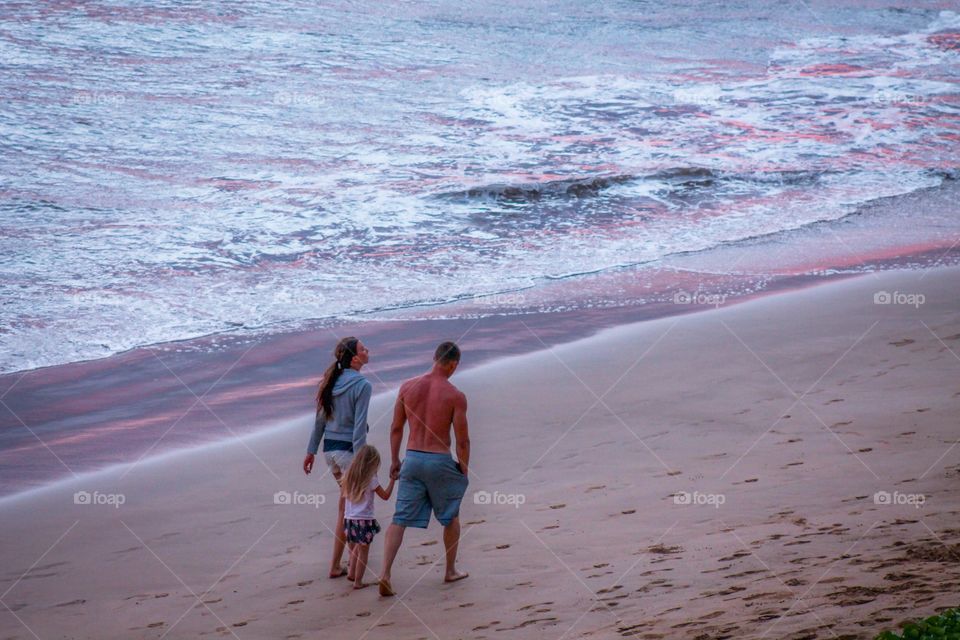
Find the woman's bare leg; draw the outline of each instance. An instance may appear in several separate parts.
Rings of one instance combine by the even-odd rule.
[[[335,537],[329,577],[336,578],[343,575],[342,562],[342,558],[346,542],[344,535],[344,522],[345,500],[343,496],[341,496],[338,503],[338,511],[337,522],[334,531]]]

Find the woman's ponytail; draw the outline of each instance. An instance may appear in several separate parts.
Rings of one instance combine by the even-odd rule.
[[[352,360],[357,354],[358,339],[352,336],[341,339],[337,344],[334,351],[334,361],[327,369],[318,387],[316,402],[317,407],[316,412],[318,417],[322,411],[325,420],[329,420],[333,414],[333,390],[336,383],[343,371],[351,366]]]

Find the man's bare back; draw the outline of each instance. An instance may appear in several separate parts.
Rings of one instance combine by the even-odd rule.
[[[451,430],[458,407],[465,412],[466,398],[446,377],[431,373],[409,380],[402,385],[399,394],[410,428],[410,432],[407,444],[408,449],[431,452],[446,453],[450,451],[451,443]]]

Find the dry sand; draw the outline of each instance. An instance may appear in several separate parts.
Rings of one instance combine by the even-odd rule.
[[[462,565],[472,577],[455,585],[442,584],[440,528],[409,531],[393,576],[398,598],[381,599],[373,588],[353,593],[345,580],[326,579],[335,493],[330,475],[305,477],[299,468],[310,428],[308,418],[238,441],[167,456],[65,482],[47,490],[0,503],[0,638],[399,638],[867,638],[911,615],[959,603],[960,559],[958,409],[960,405],[960,268],[869,275],[690,315],[620,327],[571,344],[479,366],[452,379],[469,395],[473,458],[470,487],[463,508]],[[371,441],[386,454],[391,393],[373,400]],[[873,304],[877,291],[924,294],[923,305]],[[325,495],[327,504],[274,504],[277,491]],[[123,504],[74,504],[75,491],[88,491],[97,502],[122,493]],[[373,569],[380,568],[382,536],[371,551]],[[388,522],[393,505],[378,503],[380,522]],[[491,505],[473,501],[477,491],[489,492]],[[888,492],[894,504],[877,503],[876,492]]]

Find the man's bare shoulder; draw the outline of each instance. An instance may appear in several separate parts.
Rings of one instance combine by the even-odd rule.
[[[401,383],[398,395],[402,395],[412,387],[421,382],[424,376],[419,376],[412,378],[408,379]]]
[[[446,384],[446,391],[449,398],[456,404],[466,404],[466,395],[448,380]]]

